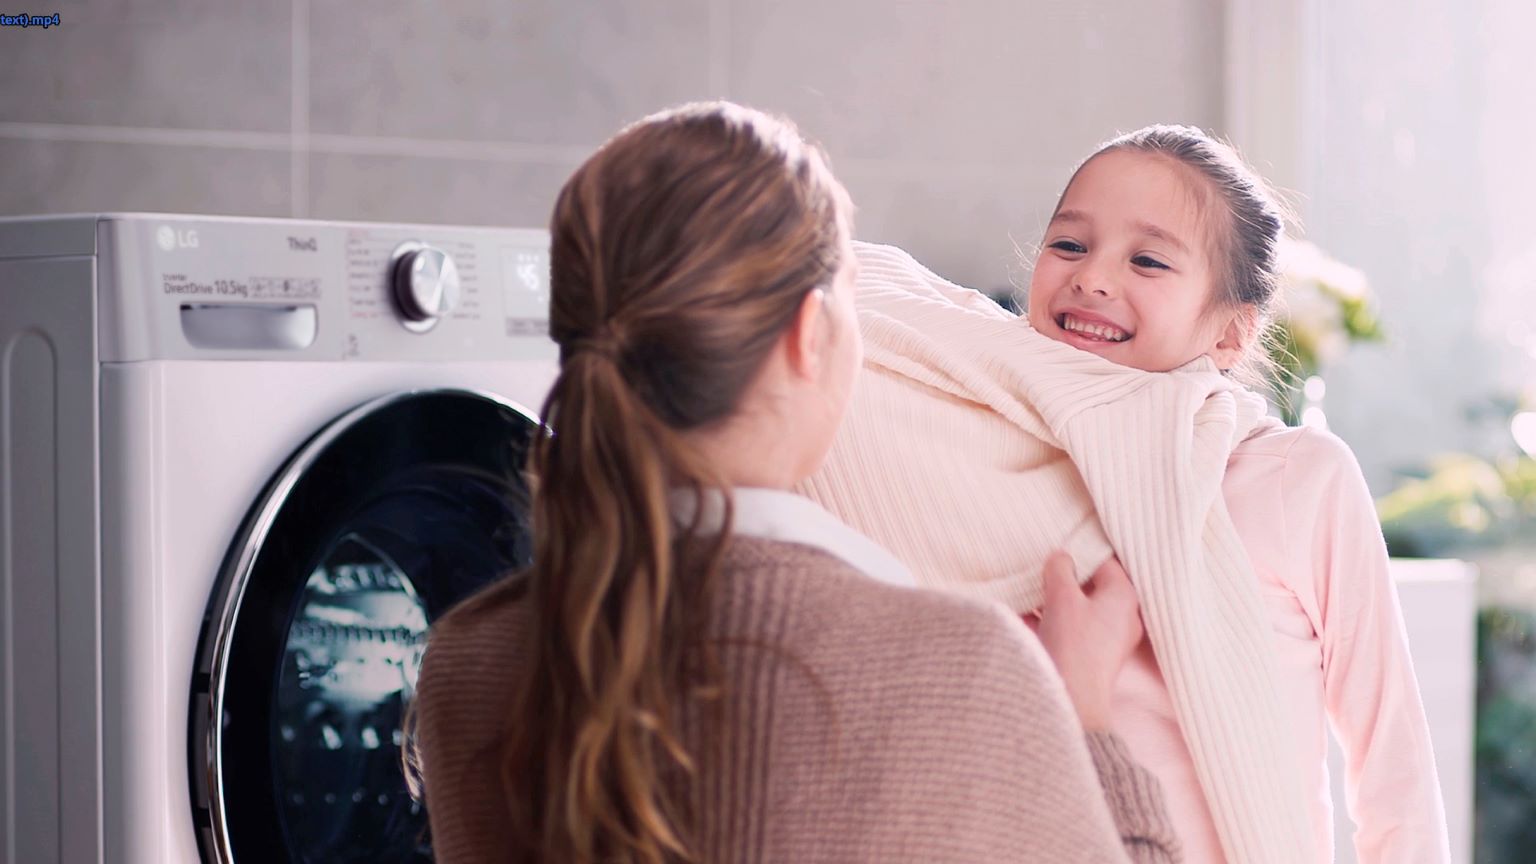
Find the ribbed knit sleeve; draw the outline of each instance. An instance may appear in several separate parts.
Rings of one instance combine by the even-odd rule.
[[[1089,732],[1086,739],[1105,799],[1128,855],[1139,864],[1167,864],[1181,860],[1180,845],[1167,812],[1159,783],[1152,774],[1133,760],[1123,742],[1111,733]]]

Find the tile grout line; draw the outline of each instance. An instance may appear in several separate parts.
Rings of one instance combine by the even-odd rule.
[[[26,122],[0,121],[0,138],[28,140],[185,146],[272,151],[287,151],[291,145],[291,134],[224,130],[203,130]]]
[[[309,132],[303,137],[306,154],[395,157],[552,165],[573,168],[589,157],[597,145],[544,145],[444,139],[420,139]],[[103,126],[0,121],[0,139],[139,144],[256,150],[288,153],[295,148],[293,133]],[[994,177],[1015,170],[1017,165],[967,160],[842,156],[837,165],[865,171],[879,177],[908,178],[928,173],[983,177]]]
[[[568,164],[574,166],[584,160],[596,149],[597,145],[545,145],[436,139],[421,139],[312,133],[308,137],[311,150],[344,155],[369,155],[456,159],[487,161]]]
[[[310,179],[309,174],[309,81],[310,77],[309,50],[309,0],[291,0],[291,47],[290,166],[290,215],[296,218],[306,218],[309,210]]]
[[[597,145],[548,145],[332,134],[310,132],[304,136],[307,151],[339,155],[386,156],[543,164],[576,165],[590,155]],[[292,132],[253,132],[200,129],[185,129],[0,121],[0,139],[161,145],[288,152],[295,146]]]

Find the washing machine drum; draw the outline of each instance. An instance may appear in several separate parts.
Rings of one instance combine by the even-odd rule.
[[[410,794],[402,767],[402,720],[412,694],[430,623],[468,595],[531,561],[528,491],[521,472],[537,426],[527,411],[490,397],[462,390],[394,395],[360,407],[332,423],[295,454],[254,507],[228,555],[205,620],[191,702],[191,779],[204,859],[219,864],[431,862],[426,810]]]

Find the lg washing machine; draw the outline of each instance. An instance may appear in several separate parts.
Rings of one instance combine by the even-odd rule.
[[[524,461],[557,361],[547,334],[548,236],[542,231],[132,214],[0,219],[0,730],[0,857],[8,863],[239,864],[431,861],[425,811],[409,796],[400,766],[401,726],[431,622],[459,600],[531,559]]]

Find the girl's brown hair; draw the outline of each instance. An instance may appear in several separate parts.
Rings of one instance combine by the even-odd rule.
[[[669,490],[690,487],[697,495],[725,486],[684,434],[727,422],[810,291],[830,285],[838,267],[850,207],[818,151],[806,144],[789,123],[727,102],[686,106],[647,118],[624,130],[579,168],[560,192],[552,219],[550,334],[560,349],[560,373],[542,409],[545,432],[533,453],[535,561],[507,598],[530,604],[533,626],[527,676],[502,740],[501,766],[516,859],[572,863],[695,861],[686,791],[696,766],[678,730],[684,702],[713,682],[714,657],[704,639],[706,614],[730,525],[711,537],[694,537],[698,525],[677,526],[669,508]]]

